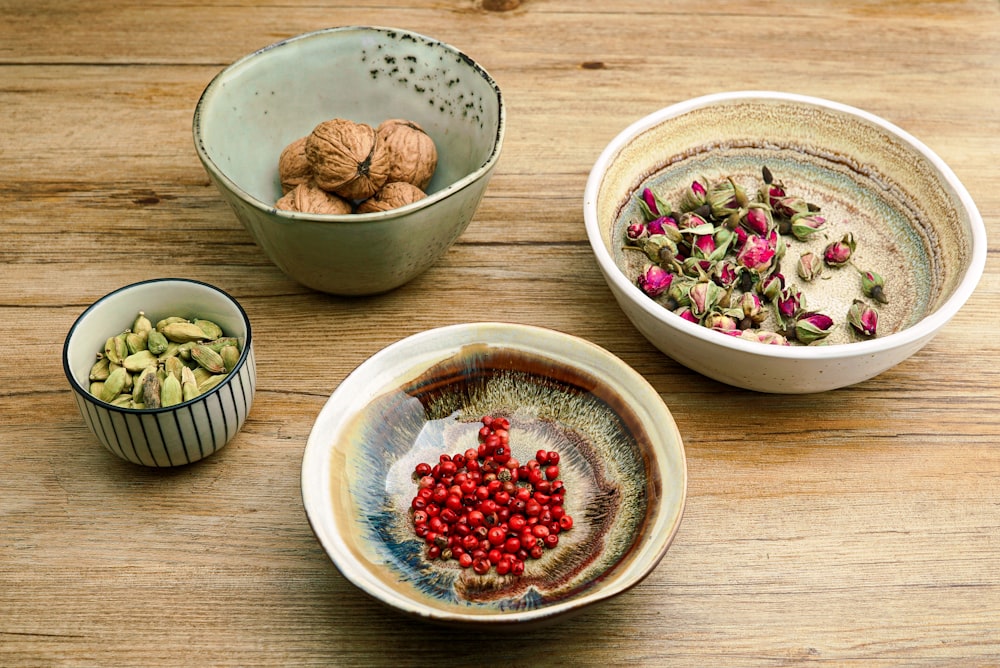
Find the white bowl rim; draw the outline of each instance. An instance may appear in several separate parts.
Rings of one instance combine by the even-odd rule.
[[[247,204],[255,208],[277,216],[280,222],[291,221],[325,225],[341,223],[371,222],[404,216],[408,213],[431,205],[452,196],[475,183],[494,168],[499,159],[506,132],[506,111],[502,91],[492,75],[475,60],[457,48],[445,42],[413,31],[385,26],[351,25],[332,27],[299,34],[263,47],[238,59],[216,74],[203,91],[195,107],[192,130],[196,151],[203,164],[225,184],[227,188]],[[418,41],[435,45],[459,57],[470,65],[490,86],[496,95],[498,115],[496,136],[489,156],[477,169],[439,190],[416,202],[386,211],[357,214],[310,214],[279,209],[251,195],[229,177],[208,155],[201,141],[202,111],[207,98],[219,87],[224,79],[240,69],[250,66],[252,60],[265,53],[299,41],[321,38],[332,34],[345,32],[366,32],[393,33],[409,36]]]
[[[817,97],[785,92],[748,90],[715,93],[689,99],[658,110],[632,123],[617,135],[601,153],[589,174],[584,193],[584,212],[585,226],[593,251],[606,278],[650,316],[697,339],[734,350],[753,353],[767,358],[826,360],[869,356],[884,351],[914,344],[932,335],[949,321],[967,301],[977,286],[985,267],[987,248],[985,224],[970,194],[949,166],[925,144],[909,133],[883,118],[853,106]],[[783,100],[821,107],[858,117],[895,134],[930,161],[954,190],[968,214],[972,239],[969,264],[962,279],[950,297],[937,309],[909,327],[885,336],[862,341],[814,346],[789,346],[767,345],[720,333],[677,316],[647,297],[638,287],[627,279],[601,241],[600,222],[597,218],[596,203],[603,175],[611,162],[632,138],[668,119],[720,102],[755,99]]]
[[[585,339],[563,332],[538,326],[503,322],[486,321],[453,324],[425,330],[395,341],[378,351],[349,373],[333,392],[321,410],[307,440],[302,460],[301,477],[301,495],[308,522],[325,553],[345,578],[367,594],[398,610],[436,622],[482,625],[515,625],[547,619],[615,597],[634,586],[650,574],[665,556],[677,533],[686,508],[688,481],[686,454],[680,433],[666,403],[645,377],[611,352]],[[664,513],[661,521],[666,522],[672,518],[667,531],[652,536],[643,549],[650,549],[649,544],[658,545],[657,551],[639,575],[631,574],[614,586],[540,608],[523,611],[486,615],[437,610],[414,602],[409,598],[386,588],[351,556],[339,534],[328,535],[313,513],[318,504],[326,504],[323,488],[317,488],[318,481],[326,480],[329,486],[328,456],[332,449],[329,439],[320,438],[319,427],[322,416],[338,404],[342,396],[354,397],[363,402],[372,399],[370,394],[356,391],[356,385],[365,383],[360,375],[366,367],[377,367],[384,358],[396,355],[399,351],[436,337],[449,337],[452,333],[484,328],[497,332],[522,333],[529,336],[549,336],[574,343],[594,356],[614,365],[645,398],[661,402],[670,422],[659,427],[674,432],[678,446],[676,454],[679,467],[678,505],[675,514]],[[667,456],[657,453],[657,460],[663,462]],[[515,343],[504,340],[500,343],[520,347]],[[453,343],[454,348],[461,347],[465,343]]]
[[[181,407],[201,401],[219,392],[237,376],[249,357],[252,339],[252,335],[250,319],[240,303],[229,293],[211,284],[194,279],[166,277],[140,281],[120,287],[104,295],[92,303],[75,319],[64,340],[62,359],[64,372],[73,390],[91,404],[111,412],[126,414],[154,414],[171,412]],[[221,383],[196,397],[168,407],[133,409],[122,408],[102,401],[90,393],[88,388],[82,387],[70,368],[69,359],[69,346],[78,326],[88,314],[99,307],[101,303],[118,294],[140,286],[159,283],[185,283],[201,286],[217,293],[229,301],[237,309],[246,328],[246,335],[243,341],[240,357],[233,369]]]

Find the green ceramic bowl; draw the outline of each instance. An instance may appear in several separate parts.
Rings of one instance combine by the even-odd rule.
[[[471,222],[498,160],[504,139],[505,111],[499,86],[481,66],[459,50],[431,38],[398,29],[374,27],[338,27],[305,34],[268,46],[233,63],[210,81],[197,104],[193,121],[194,147],[212,182],[267,256],[292,279],[315,290],[344,295],[375,294],[393,289],[416,277],[438,260]],[[418,123],[436,143],[439,161],[425,199],[389,212],[320,216],[274,209],[282,194],[277,169],[279,154],[288,144],[310,133],[318,123],[338,117],[375,126],[389,118],[404,118]]]
[[[686,463],[680,435],[659,394],[635,371],[600,347],[569,335],[534,327],[495,323],[454,325],[424,332],[392,344],[366,361],[340,384],[320,413],[306,446],[302,467],[302,493],[307,516],[321,544],[340,572],[360,589],[393,608],[419,618],[447,624],[520,626],[553,620],[619,594],[642,581],[663,558],[679,526],[686,494]],[[409,508],[418,486],[412,475],[417,464],[475,447],[482,415],[509,417],[512,456],[525,463],[540,449],[559,451],[561,476],[567,487],[565,509],[576,521],[571,529],[560,534],[560,543],[537,560],[528,559],[523,575],[477,574],[454,561],[427,560],[425,542],[413,532]]]

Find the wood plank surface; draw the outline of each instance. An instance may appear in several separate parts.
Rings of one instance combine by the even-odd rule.
[[[523,0],[511,12],[488,11],[480,0],[385,0],[335,5],[295,0],[126,3],[0,0],[0,533],[0,666],[382,665],[991,666],[1000,662],[1000,250],[1000,2],[983,0],[806,2]],[[685,441],[690,479],[686,516],[668,556],[640,586],[557,626],[516,636],[479,635],[415,623],[373,602],[344,579],[323,553],[306,522],[298,488],[302,451],[316,415],[343,378],[377,350],[410,334],[446,324],[497,319],[548,327],[586,338],[618,355],[648,379],[668,403]],[[605,145],[629,123],[659,108],[699,94],[740,89],[780,90],[829,98],[879,114],[922,140],[954,169],[980,207],[990,236],[986,274],[969,302],[939,336],[908,361],[859,386],[817,395],[771,396],[734,389],[699,376],[654,350],[619,311],[592,257],[583,227],[582,192],[590,168]],[[210,184],[192,148],[191,119],[199,94],[218,71],[244,54],[292,35],[333,25],[390,25],[434,36],[467,52],[497,78],[508,104],[509,126],[500,164],[471,226],[433,269],[397,290],[378,297],[344,298],[314,293],[292,282],[268,261]],[[79,416],[61,368],[61,344],[73,320],[96,298],[126,283],[164,275],[209,281],[239,298],[254,324],[259,383],[253,410],[240,435],[219,454],[183,470],[151,471],[120,462],[98,446]]]

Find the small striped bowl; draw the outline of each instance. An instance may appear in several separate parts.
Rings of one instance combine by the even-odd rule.
[[[208,284],[188,279],[165,278],[140,282],[123,287],[101,298],[83,312],[68,331],[63,350],[63,367],[84,421],[101,444],[114,455],[136,464],[152,467],[168,467],[188,464],[207,457],[223,447],[239,432],[251,408],[256,384],[256,370],[249,319],[240,304],[228,294]],[[129,327],[140,309],[153,321],[172,315],[203,318],[217,322],[228,336],[236,336],[242,343],[240,360],[226,380],[199,397],[167,408],[136,410],[119,408],[102,402],[89,393],[89,374],[97,352],[103,350],[105,340]]]

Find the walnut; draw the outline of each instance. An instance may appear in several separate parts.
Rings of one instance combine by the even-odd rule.
[[[425,191],[436,169],[438,157],[434,141],[417,123],[403,119],[391,119],[383,122],[377,127],[377,132],[390,156],[390,165],[388,181],[404,181],[412,184]]]
[[[352,213],[352,207],[350,203],[337,195],[326,191],[320,188],[313,182],[300,184],[277,201],[276,208],[285,210],[305,213],[343,215]]]
[[[356,213],[370,213],[391,210],[417,201],[427,196],[422,190],[409,183],[400,181],[387,183],[372,197],[360,203],[356,209]]]
[[[300,184],[309,182],[312,178],[312,170],[305,153],[306,137],[302,137],[285,147],[280,155],[278,169],[283,194],[286,194]]]
[[[307,138],[305,149],[316,182],[322,189],[333,192],[349,200],[361,200],[371,197],[387,181],[391,156],[383,148],[374,128],[369,125],[339,118],[320,123]]]

